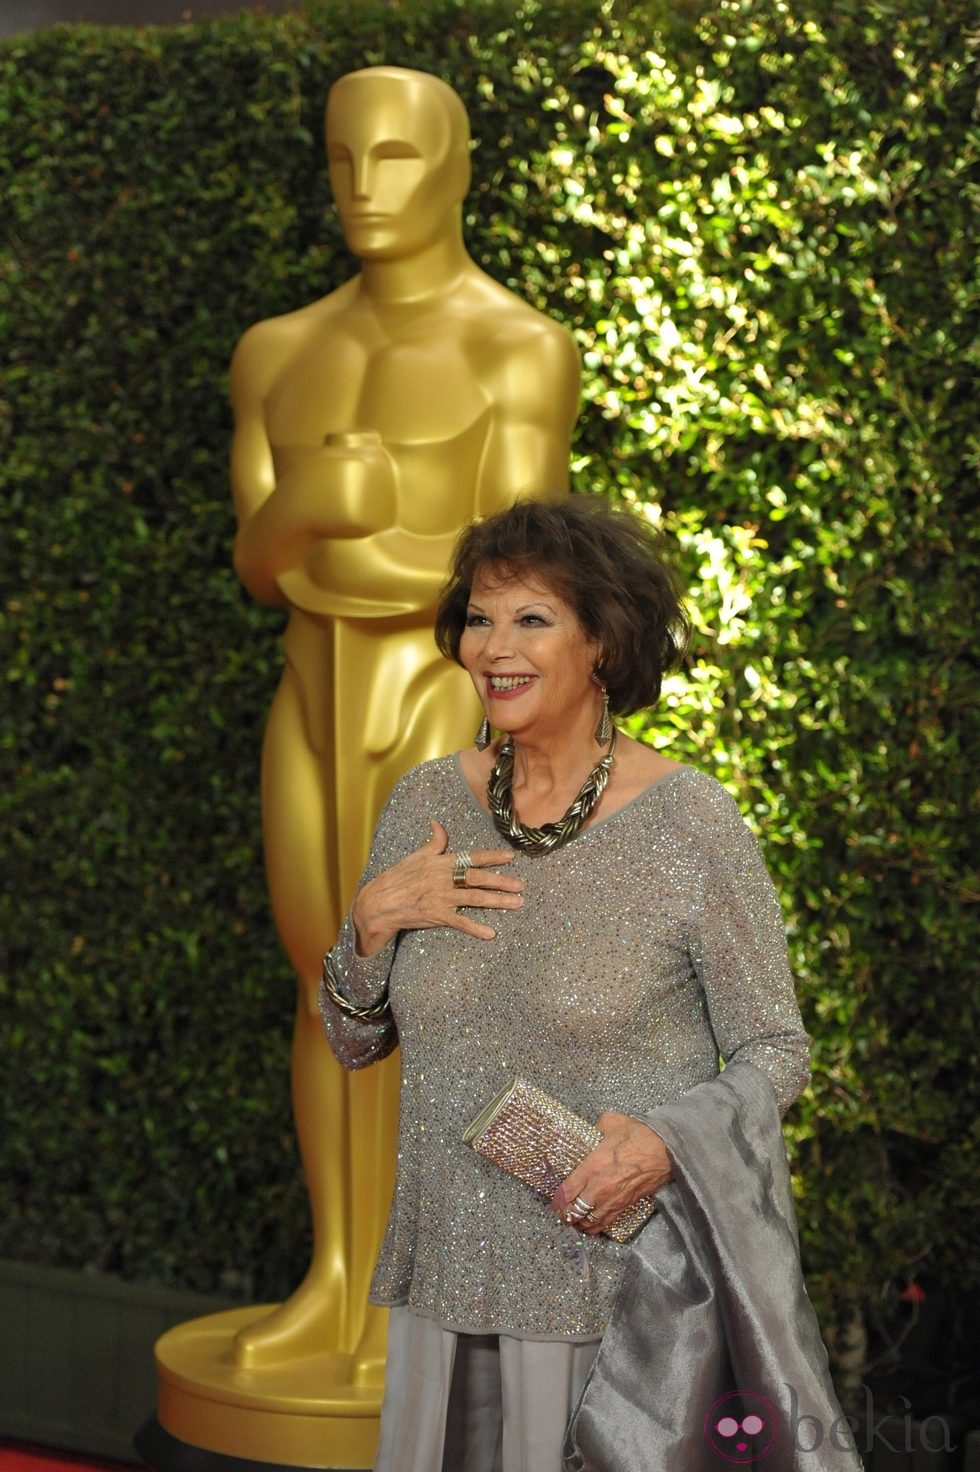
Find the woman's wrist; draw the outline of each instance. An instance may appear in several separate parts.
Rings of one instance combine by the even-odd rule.
[[[673,1178],[673,1161],[665,1142],[650,1122],[637,1116],[629,1116],[632,1121],[641,1126],[652,1138],[649,1143],[651,1165],[666,1180]]]
[[[351,911],[351,921],[354,934],[355,948],[355,956],[360,959],[369,959],[379,953],[393,937],[395,932],[386,927],[383,922],[371,914],[372,908],[370,891],[375,881],[369,881],[355,898]]]

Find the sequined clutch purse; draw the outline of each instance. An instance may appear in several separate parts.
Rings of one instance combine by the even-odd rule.
[[[534,1189],[545,1200],[550,1200],[558,1186],[603,1139],[600,1131],[532,1083],[518,1076],[480,1111],[463,1133],[464,1144]],[[643,1197],[626,1209],[603,1231],[617,1242],[628,1242],[649,1219],[657,1207],[652,1197]]]

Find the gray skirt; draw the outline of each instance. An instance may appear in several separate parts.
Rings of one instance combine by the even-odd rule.
[[[562,1472],[562,1447],[567,1425],[598,1350],[600,1339],[582,1342],[521,1340],[507,1335],[457,1333],[402,1306],[390,1310],[387,1369],[375,1472]]]

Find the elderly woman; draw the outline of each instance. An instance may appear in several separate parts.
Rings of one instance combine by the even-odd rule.
[[[397,1183],[371,1299],[392,1309],[378,1471],[560,1472],[565,1427],[598,1348],[630,1248],[604,1232],[625,1208],[669,1181],[673,1164],[663,1142],[641,1117],[719,1073],[719,1061],[748,1060],[769,1077],[782,1112],[808,1082],[808,1048],[788,969],[780,908],[755,838],[716,779],[616,732],[610,718],[653,706],[664,674],[680,658],[688,628],[675,583],[645,522],[583,497],[556,504],[521,503],[463,532],[437,614],[436,641],[470,676],[487,714],[473,748],[416,767],[396,785],[380,820],[361,887],[324,971],[322,1010],[330,1046],[345,1067],[364,1067],[400,1043],[402,1074]],[[461,1143],[469,1121],[514,1075],[522,1075],[601,1129],[602,1141],[565,1180],[550,1203]]]

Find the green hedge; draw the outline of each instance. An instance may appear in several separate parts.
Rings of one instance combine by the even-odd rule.
[[[361,64],[417,65],[449,78],[467,102],[478,142],[466,235],[481,265],[575,330],[586,362],[586,400],[575,444],[576,486],[643,503],[677,538],[699,629],[691,667],[644,730],[728,783],[759,831],[783,895],[817,1073],[790,1126],[810,1289],[829,1327],[856,1302],[872,1316],[909,1282],[976,1288],[977,1072],[969,985],[978,943],[970,912],[974,614],[967,595],[977,565],[964,512],[977,460],[970,391],[969,79],[966,0],[707,0],[703,3],[322,3],[297,16],[239,18],[156,31],[59,28],[0,48],[0,168],[5,209],[0,299],[7,359],[1,420],[3,721],[2,1102],[0,1254],[260,1297],[286,1292],[306,1265],[307,1211],[290,1124],[287,1065],[294,989],[264,899],[257,792],[260,733],[277,675],[277,616],[252,605],[231,571],[226,362],[244,326],[330,291],[353,270],[329,205],[320,121],[330,81]]]

